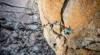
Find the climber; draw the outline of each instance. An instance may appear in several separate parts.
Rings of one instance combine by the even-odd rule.
[[[64,29],[62,31],[62,35],[66,36],[64,35],[70,35],[71,31],[72,33],[72,28],[71,30],[70,26],[66,25],[68,26],[64,26]]]

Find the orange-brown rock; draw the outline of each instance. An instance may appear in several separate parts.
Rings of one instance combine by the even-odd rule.
[[[49,20],[50,23],[54,23],[61,20],[61,9],[63,5],[64,1],[65,0],[39,0],[38,3],[38,5],[40,13],[41,21],[43,21],[42,24],[47,24]]]
[[[100,0],[39,0],[38,2],[38,6],[40,14],[40,18],[43,26],[44,37],[45,37],[48,43],[52,48],[53,49],[54,49],[57,55],[100,55],[100,46],[99,48],[100,42]],[[64,36],[60,33],[62,25],[60,25],[63,19],[64,23],[64,26],[69,25],[72,30],[72,33],[69,35]]]
[[[40,14],[40,18],[43,26],[44,26],[44,30],[42,31],[44,31],[44,35],[48,43],[51,47],[53,49],[57,52],[58,53],[59,52],[59,55],[63,54],[64,55],[66,54],[64,52],[66,51],[66,47],[68,45],[65,45],[65,47],[62,47],[63,44],[64,46],[64,42],[66,40],[65,37],[61,37],[63,38],[59,39],[58,35],[53,32],[53,30],[59,34],[60,32],[60,27],[59,22],[60,24],[61,18],[61,10],[63,6],[64,2],[64,0],[39,0],[38,2],[38,6]],[[52,24],[54,24],[52,29],[51,26],[51,24]],[[57,50],[59,49],[59,51],[56,51]],[[60,43],[56,43],[59,42],[60,41]],[[52,23],[49,24],[47,23]],[[56,24],[57,22],[58,24]],[[56,47],[57,46],[59,47]]]
[[[90,20],[94,18],[93,16],[96,14],[96,11],[97,13],[100,9],[100,1],[98,0],[87,0],[89,1],[85,0],[72,0],[68,2],[68,7],[67,5],[64,11],[63,16],[63,17],[65,24],[65,25],[69,25],[74,31],[78,29],[82,27],[84,27],[88,24]],[[74,36],[71,37],[73,37],[78,34],[77,30],[76,32],[74,32]]]

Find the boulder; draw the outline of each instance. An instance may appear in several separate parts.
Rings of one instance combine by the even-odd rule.
[[[51,47],[56,53],[58,55],[100,55],[99,48],[98,50],[99,46],[98,45],[100,44],[99,42],[100,32],[98,31],[100,28],[100,0],[38,0],[38,7],[40,15],[40,19],[42,23],[43,30],[44,36],[46,39],[48,43]],[[73,31],[69,34],[62,35],[63,31],[63,30],[67,30],[65,29],[69,28]],[[64,26],[66,27],[68,28],[64,28]],[[95,47],[97,48],[94,48]]]

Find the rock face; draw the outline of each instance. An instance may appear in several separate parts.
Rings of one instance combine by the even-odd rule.
[[[100,55],[100,49],[99,47],[100,43],[99,39],[100,41],[100,21],[99,23],[100,19],[100,0],[38,0],[38,6],[40,15],[41,23],[42,21],[43,31],[44,35],[48,43],[52,48],[53,49],[54,49],[57,55]],[[72,31],[69,35],[63,35],[62,32],[64,30],[63,26],[69,26]]]

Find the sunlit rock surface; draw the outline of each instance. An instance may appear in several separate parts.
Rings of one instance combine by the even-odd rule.
[[[100,55],[100,49],[99,47],[100,43],[99,39],[100,41],[100,21],[99,23],[100,19],[100,0],[38,0],[38,5],[40,16],[40,17],[42,24],[44,36],[46,39],[48,43],[56,53],[58,55]],[[67,35],[62,35],[62,30],[64,30],[63,26],[69,26],[71,28],[72,32],[71,34]]]

